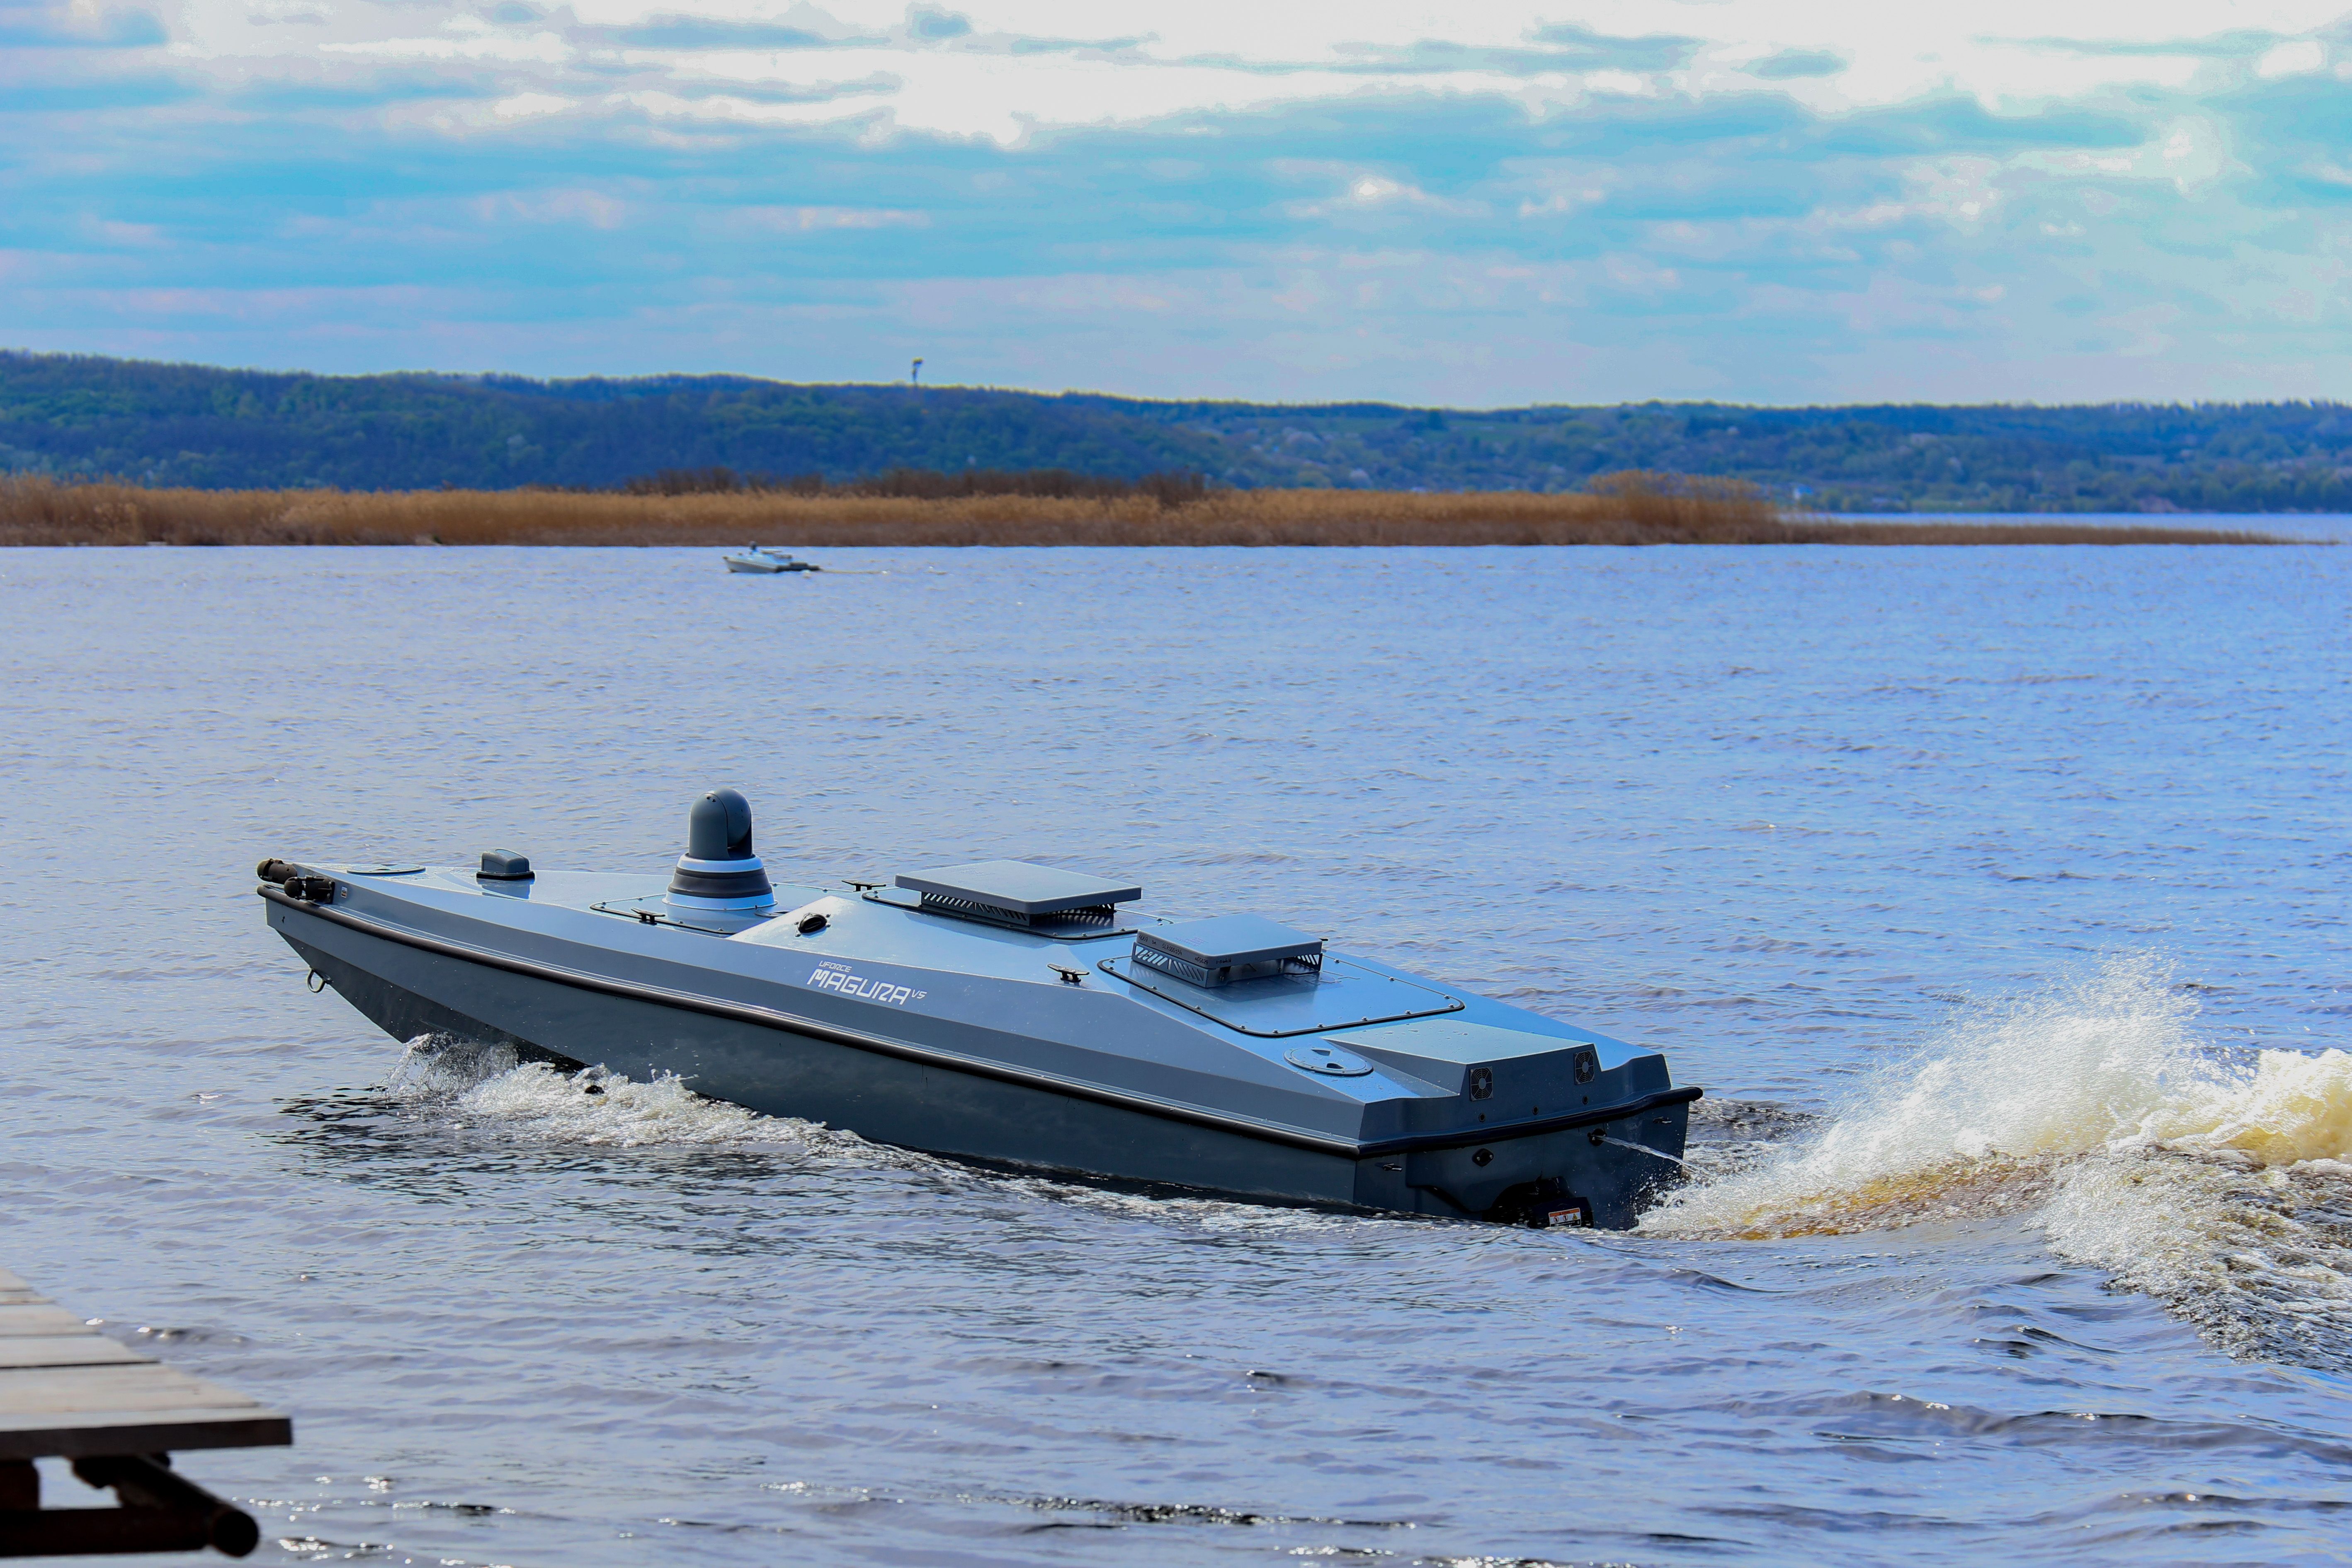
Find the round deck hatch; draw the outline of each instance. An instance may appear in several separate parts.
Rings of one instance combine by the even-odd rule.
[[[368,876],[402,876],[418,874],[425,868],[420,864],[405,864],[382,863],[377,864],[351,866],[348,869],[348,874]]]
[[[1298,1046],[1286,1052],[1286,1060],[1292,1066],[1324,1076],[1354,1077],[1369,1075],[1373,1069],[1370,1062],[1339,1047],[1326,1044],[1315,1043]]]

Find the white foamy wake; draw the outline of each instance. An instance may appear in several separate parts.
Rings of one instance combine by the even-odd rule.
[[[2172,989],[2162,965],[2139,958],[2110,960],[2089,978],[1961,1020],[1928,1047],[1885,1068],[1810,1135],[1733,1173],[1694,1183],[1643,1219],[1645,1232],[1688,1237],[1762,1237],[1847,1232],[2042,1206],[2042,1223],[2057,1251],[2169,1302],[2233,1350],[2265,1349],[2341,1365],[2352,1358],[2352,1054],[2269,1050],[2221,1054],[2195,1036],[2196,1002]]]
[[[696,1095],[680,1079],[668,1075],[640,1083],[597,1067],[569,1075],[541,1061],[520,1062],[513,1049],[425,1037],[411,1041],[388,1086],[395,1097],[469,1124],[493,1124],[551,1142],[624,1147],[666,1144],[746,1147],[804,1147],[815,1137],[835,1137],[813,1124],[763,1116],[738,1106]]]
[[[2352,1176],[2334,1159],[2267,1166],[2149,1154],[2136,1158],[2094,1157],[2070,1172],[2043,1215],[2045,1230],[2056,1250],[2074,1261],[2105,1268],[2117,1285],[2159,1299],[2227,1350],[2340,1370],[2352,1368]]]

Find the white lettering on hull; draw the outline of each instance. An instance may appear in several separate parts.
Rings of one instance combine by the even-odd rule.
[[[924,998],[926,992],[890,983],[857,975],[843,963],[829,962],[819,964],[805,984],[815,989],[826,990],[847,996],[904,1006],[908,1000]]]

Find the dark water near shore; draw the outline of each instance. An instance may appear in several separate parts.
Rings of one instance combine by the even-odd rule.
[[[2058,523],[2122,527],[2148,527],[2214,530],[2329,543],[2352,542],[2352,516],[2321,513],[2009,513],[1857,512],[1828,514],[1839,520],[1929,522],[1981,522],[2001,524],[2041,524]]]
[[[728,578],[707,551],[18,551],[0,553],[0,1260],[132,1344],[292,1410],[299,1447],[184,1461],[265,1519],[258,1559],[477,1564],[1222,1563],[1318,1556],[1412,1563],[2323,1562],[2352,1558],[2352,1063],[2347,927],[2352,552],[2126,549],[831,552],[815,578]],[[554,865],[656,868],[676,853],[688,799],[715,781],[751,794],[769,864],[802,880],[1006,854],[1133,874],[1168,913],[1256,909],[1414,968],[1666,1048],[1682,1080],[1708,1086],[1699,1187],[1641,1235],[1585,1237],[1164,1201],[982,1173],[641,1085],[592,1101],[544,1069],[405,1058],[266,934],[248,870],[263,853],[462,860],[496,843]]]

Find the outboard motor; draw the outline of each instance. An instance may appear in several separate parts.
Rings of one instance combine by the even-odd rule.
[[[673,905],[703,910],[751,910],[771,905],[774,898],[762,864],[753,852],[751,808],[745,796],[731,788],[709,791],[690,810],[688,850],[677,861],[666,900]]]

